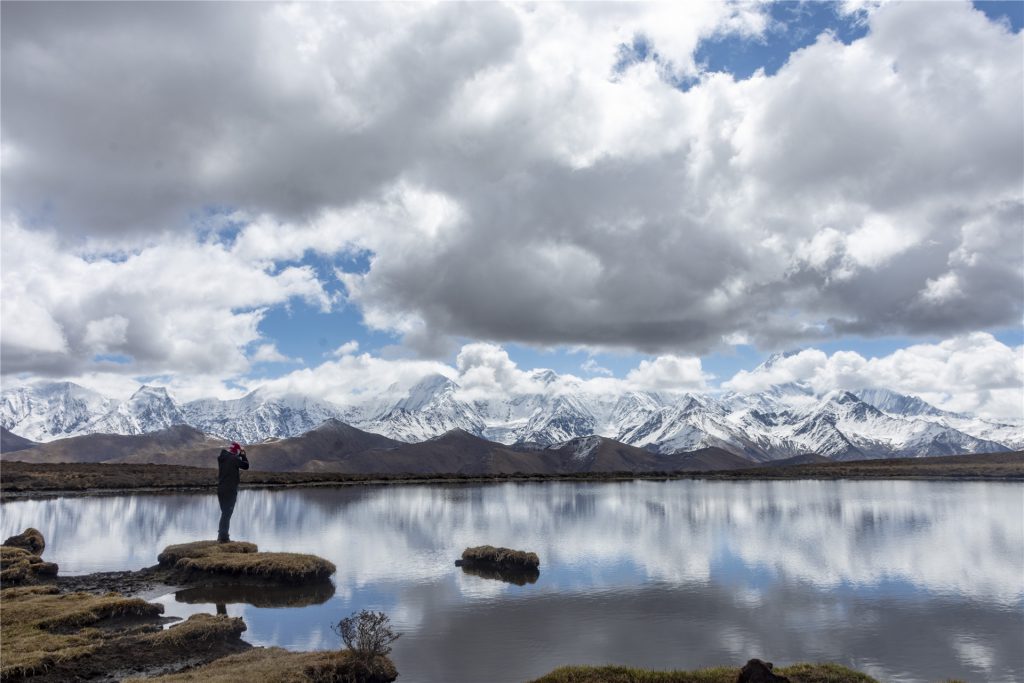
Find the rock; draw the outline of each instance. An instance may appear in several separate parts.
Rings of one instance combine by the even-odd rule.
[[[737,683],[790,683],[790,679],[786,677],[777,675],[773,673],[773,663],[751,658],[742,669],[737,679]]]
[[[24,549],[35,555],[42,555],[45,546],[45,542],[41,532],[34,528],[28,528],[20,534],[10,537],[1,544],[10,547],[15,547]]]

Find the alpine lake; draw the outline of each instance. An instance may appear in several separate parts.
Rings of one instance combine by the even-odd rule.
[[[995,482],[861,481],[675,481],[514,483],[474,485],[408,485],[240,491],[231,537],[257,543],[261,550],[315,553],[338,565],[332,582],[271,591],[190,589],[155,597],[170,617],[219,611],[245,618],[247,642],[299,650],[340,648],[331,625],[361,608],[386,612],[400,636],[391,655],[403,682],[521,682],[566,664],[619,664],[660,670],[741,664],[753,656],[784,665],[800,661],[835,661],[886,681],[1024,681],[1024,484]],[[219,509],[214,494],[142,494],[19,500],[2,504],[2,537],[36,526],[47,540],[45,559],[59,563],[62,574],[137,569],[155,564],[158,552],[167,545],[215,537]],[[465,547],[486,544],[535,551],[541,558],[540,575],[512,581],[470,573],[454,565]]]

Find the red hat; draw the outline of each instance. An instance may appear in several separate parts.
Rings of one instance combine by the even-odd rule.
[[[236,442],[232,442],[229,447],[229,451],[233,453],[237,453],[241,450],[241,446],[240,444]]]

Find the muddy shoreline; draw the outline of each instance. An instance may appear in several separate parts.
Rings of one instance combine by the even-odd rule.
[[[302,607],[328,602],[337,590],[330,577],[337,570],[332,563],[312,555],[260,551],[254,543],[202,541],[167,546],[157,557],[158,564],[138,570],[113,571],[60,576],[56,565],[41,562],[46,541],[36,529],[30,528],[4,541],[2,568],[7,575],[0,595],[5,615],[0,627],[5,646],[0,659],[0,676],[3,680],[62,681],[75,680],[108,681],[173,674],[220,661],[229,656],[250,653],[259,660],[263,652],[241,638],[247,628],[242,618],[227,616],[227,604],[248,604],[260,607]],[[177,603],[211,606],[215,614],[202,612],[183,619],[164,616],[164,606],[150,601],[172,592]],[[299,653],[297,660],[313,659],[323,667],[349,666],[337,654]],[[27,554],[38,560],[18,572]],[[237,665],[250,666],[248,658]]]

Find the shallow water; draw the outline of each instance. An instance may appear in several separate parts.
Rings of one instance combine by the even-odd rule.
[[[339,647],[329,625],[362,608],[387,611],[401,636],[392,655],[404,683],[435,681],[524,681],[561,665],[614,663],[652,668],[686,668],[741,663],[755,655],[782,664],[798,661],[837,661],[885,680],[1021,681],[1024,671],[1024,484],[992,483],[782,481],[776,482],[642,482],[618,483],[544,483],[459,486],[408,486],[240,492],[231,536],[256,542],[262,549],[317,553],[339,566],[332,585],[278,592],[192,590],[160,598],[172,616],[223,609],[246,620],[248,642],[298,649]],[[21,501],[2,505],[3,538],[34,525],[48,541],[45,556],[67,574],[145,567],[165,545],[216,536],[217,498],[212,495],[149,495]],[[536,551],[542,559],[537,581],[518,585],[468,574],[453,565],[464,547],[486,543]]]

